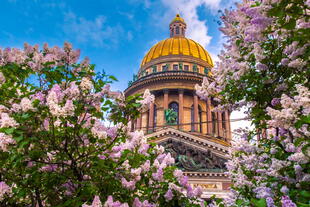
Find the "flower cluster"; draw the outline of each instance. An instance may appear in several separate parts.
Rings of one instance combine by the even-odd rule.
[[[161,147],[149,144],[141,131],[130,132],[129,128],[131,119],[137,118],[142,108],[147,106],[154,101],[154,96],[147,90],[142,99],[138,96],[125,98],[124,94],[110,90],[110,79],[101,75],[95,75],[93,66],[89,64],[87,59],[78,64],[79,50],[73,50],[71,44],[65,43],[64,48],[53,47],[49,48],[46,44],[41,52],[37,46],[25,45],[24,50],[16,49],[5,49],[0,51],[0,193],[0,204],[6,206],[69,206],[98,207],[102,206],[109,207],[149,207],[175,205],[199,206],[201,191],[200,187],[193,189],[189,184],[187,178],[173,166],[175,159]],[[30,76],[38,79],[32,84],[27,81]]]
[[[251,1],[244,0],[236,4],[236,8],[224,12],[222,18],[223,25],[221,29],[227,41],[219,56],[220,60],[212,70],[213,77],[204,79],[202,85],[196,85],[197,94],[204,99],[212,98],[219,101],[218,109],[225,107],[231,109],[247,106],[249,115],[255,126],[255,131],[248,132],[238,137],[232,142],[231,159],[227,164],[228,172],[233,184],[230,196],[225,202],[225,206],[266,206],[270,207],[277,206],[299,206],[308,205],[310,192],[307,182],[309,182],[309,157],[310,153],[309,140],[309,116],[310,112],[309,73],[309,41],[310,35],[309,30],[310,26],[309,19],[309,1],[295,1],[273,0]]]

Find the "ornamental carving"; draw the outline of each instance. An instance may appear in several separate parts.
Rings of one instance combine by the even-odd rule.
[[[212,172],[223,172],[227,170],[225,164],[227,160],[220,157],[216,155],[209,150],[203,151],[194,147],[190,146],[179,141],[175,141],[170,139],[165,142],[160,143],[165,149],[168,154],[169,151],[174,158],[176,163],[175,164],[178,168],[185,171]]]

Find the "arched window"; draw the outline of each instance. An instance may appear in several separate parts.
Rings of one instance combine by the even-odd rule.
[[[177,117],[176,123],[180,122],[179,121],[179,106],[177,102],[171,102],[168,107],[170,108],[168,109],[172,109],[175,113],[176,111]]]
[[[158,106],[154,105],[154,117],[153,115],[154,119],[153,122],[154,124],[154,128],[156,128],[157,122],[157,107]]]
[[[179,26],[177,26],[176,29],[176,34],[179,34],[180,33],[179,28]]]
[[[216,116],[215,112],[212,112],[212,134],[216,134]]]

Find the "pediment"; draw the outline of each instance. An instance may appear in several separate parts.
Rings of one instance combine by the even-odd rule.
[[[159,144],[169,141],[167,140],[172,140],[183,143],[184,144],[189,145],[200,151],[205,151],[205,152],[209,150],[216,155],[221,157],[225,159],[228,159],[229,145],[226,143],[218,143],[214,141],[211,139],[202,138],[198,135],[194,135],[187,132],[182,131],[172,128],[168,128],[168,127],[159,131],[146,135],[146,138],[155,143]]]
[[[226,171],[226,167],[225,164],[228,159],[227,155],[228,147],[217,144],[219,143],[214,143],[208,140],[203,139],[197,136],[171,128],[166,128],[166,129],[153,133],[147,136],[149,138],[154,142],[164,147],[166,152],[170,152],[175,159],[177,167],[182,170],[188,172],[207,172],[222,173]],[[153,139],[150,138],[153,137]]]

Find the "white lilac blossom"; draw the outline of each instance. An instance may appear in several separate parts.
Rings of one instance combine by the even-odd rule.
[[[140,101],[138,102],[140,102],[142,106],[140,107],[143,109],[148,108],[150,103],[154,103],[155,99],[155,96],[153,94],[152,95],[148,89],[146,89],[143,95],[143,99]]]
[[[10,144],[14,144],[17,142],[14,139],[13,140],[11,135],[7,135],[4,133],[0,132],[0,150],[4,151],[8,151],[8,147]]]

